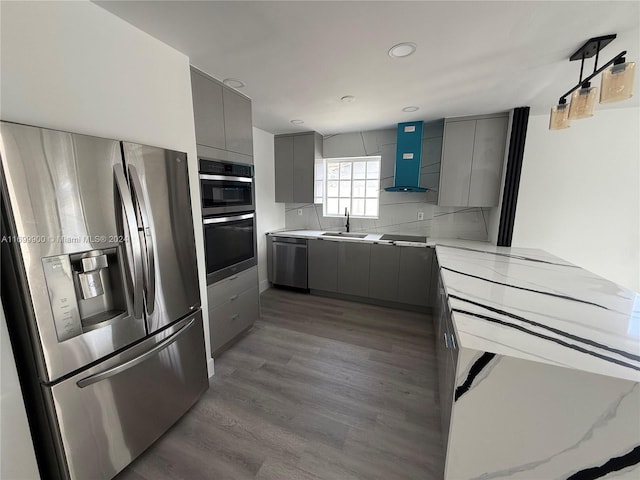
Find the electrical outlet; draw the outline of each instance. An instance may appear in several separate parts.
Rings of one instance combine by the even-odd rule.
[[[297,210],[297,214],[300,216],[302,215],[303,211],[301,208]]]
[[[418,212],[417,215],[417,217],[419,221],[424,220],[424,212]]]

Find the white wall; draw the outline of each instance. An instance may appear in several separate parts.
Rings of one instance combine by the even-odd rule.
[[[210,353],[208,329],[206,283],[194,126],[188,58],[184,55],[90,2],[1,2],[0,50],[0,118],[6,120],[165,147],[188,153],[197,252],[207,348]],[[28,448],[19,432],[13,430],[14,424],[2,426],[2,452],[10,452],[17,448]],[[3,473],[6,463],[15,460],[11,456],[2,456]],[[6,385],[3,380],[2,388],[14,388],[16,384]],[[10,353],[2,349],[3,362]],[[5,439],[16,444],[5,446]],[[3,416],[7,405],[2,401]],[[24,478],[34,478],[25,472]]]
[[[266,248],[266,240],[265,233],[271,231],[285,228],[285,203],[275,203],[274,142],[274,135],[253,127],[253,136],[256,214],[257,222],[258,265],[260,288],[261,292],[268,288]]]
[[[604,110],[596,108],[595,117],[575,121],[568,130],[548,131],[548,115],[531,116],[529,121],[514,229],[513,245],[540,248],[574,263],[624,286],[640,292],[640,164],[639,131],[640,108],[625,108]]]

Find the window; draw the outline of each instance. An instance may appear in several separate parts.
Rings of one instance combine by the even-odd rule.
[[[316,176],[316,191],[315,195],[317,199],[322,198],[324,216],[343,216],[346,208],[353,217],[378,218],[380,171],[380,157],[349,157],[325,159],[322,180]]]

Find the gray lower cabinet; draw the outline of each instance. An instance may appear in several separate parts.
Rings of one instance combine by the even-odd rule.
[[[398,285],[398,302],[418,306],[430,306],[430,294],[429,290],[433,252],[433,248],[401,247],[397,247],[400,251],[400,255]]]
[[[309,239],[307,243],[308,267],[308,287],[312,290],[320,290],[330,292],[338,292],[338,253],[340,242],[328,240]]]
[[[252,118],[251,101],[246,97],[229,89],[225,88],[223,92],[224,118],[224,126],[226,150],[243,154],[253,156],[252,127]]]
[[[369,297],[371,298],[394,302],[398,302],[398,284],[400,264],[400,248],[392,245],[376,244],[372,244],[371,248],[369,272]]]
[[[369,295],[369,286],[371,245],[367,243],[353,242],[340,242],[338,250],[338,280],[337,291],[342,294],[366,297]]]
[[[266,235],[266,244],[267,266],[267,270],[268,282],[273,284],[273,273],[272,269],[273,261],[273,250],[272,252],[273,244],[273,239],[270,235]]]
[[[423,307],[433,307],[435,292],[431,291],[432,278],[437,272],[437,265],[434,273],[432,264],[434,255],[434,248],[407,247],[364,242],[317,239],[307,239],[307,259],[308,285],[309,289]]]
[[[257,266],[244,271],[208,286],[208,303],[210,330],[211,350],[214,357],[223,351],[234,342],[242,332],[250,328],[260,316],[259,301],[258,274]]]
[[[459,348],[446,295],[439,275],[438,274],[437,295],[434,313],[436,336],[436,350],[438,369],[438,379],[441,419],[442,445],[446,456],[453,404],[455,400],[456,374]]]
[[[322,137],[316,132],[303,132],[294,134],[276,135],[274,139],[275,187],[275,201],[291,203],[314,203],[314,177],[315,161],[322,158]]]

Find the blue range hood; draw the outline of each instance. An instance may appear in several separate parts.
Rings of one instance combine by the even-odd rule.
[[[423,121],[399,123],[397,133],[397,145],[394,178],[394,186],[385,188],[385,191],[394,192],[425,192],[427,189],[420,187],[420,179],[422,148]]]

